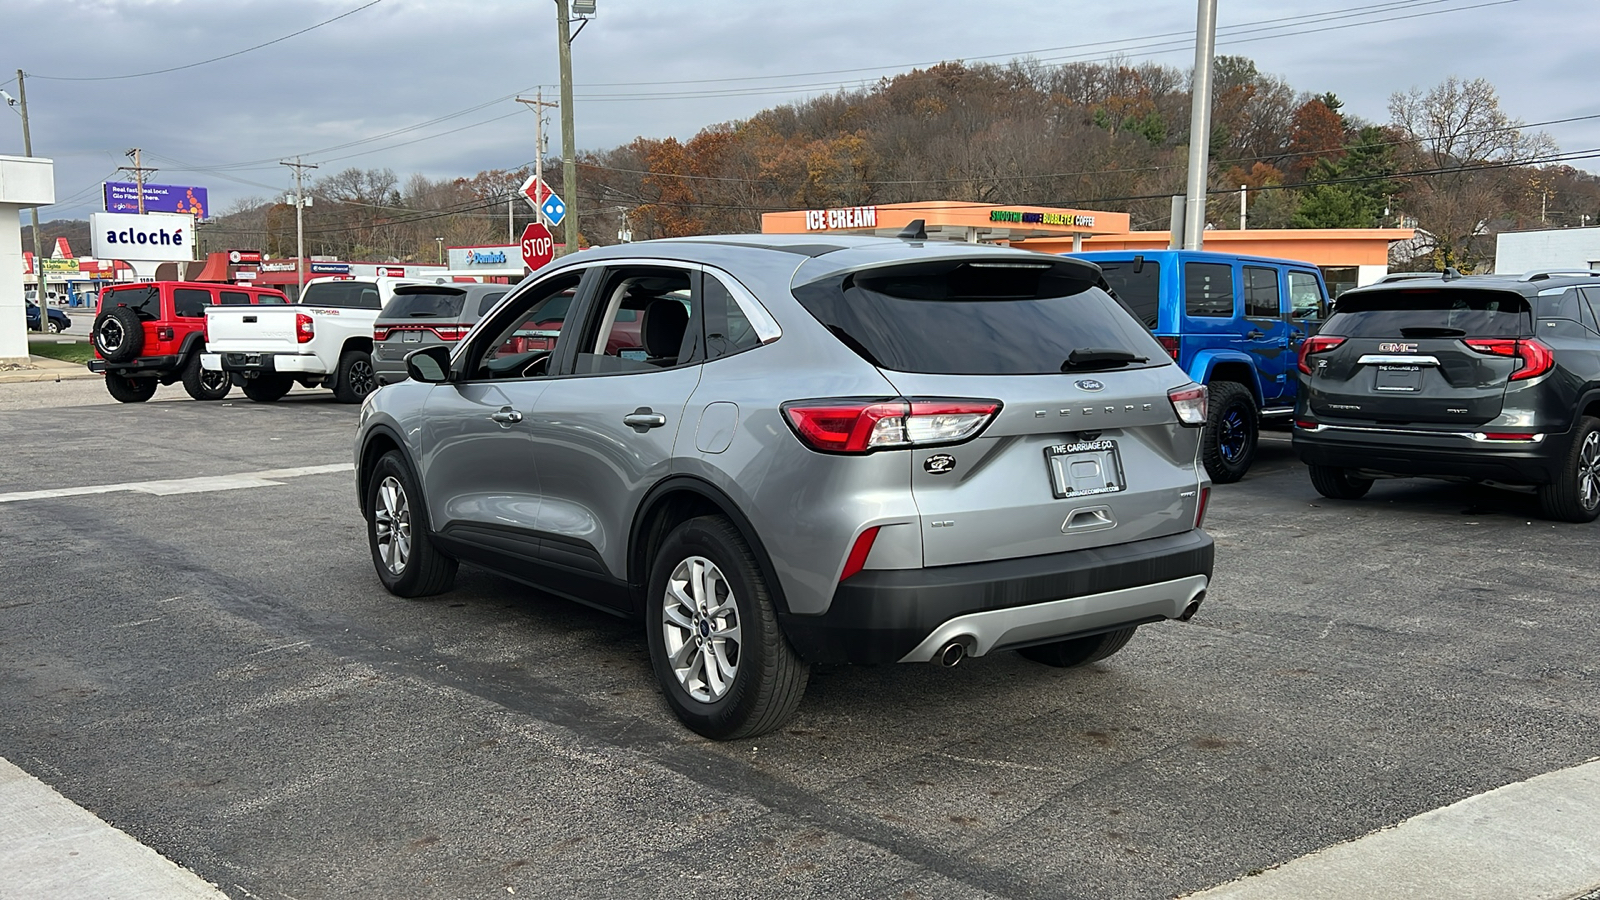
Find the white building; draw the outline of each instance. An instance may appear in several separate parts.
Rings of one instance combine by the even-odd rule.
[[[1496,274],[1519,274],[1532,271],[1561,269],[1576,270],[1600,270],[1600,227],[1589,227],[1501,233],[1497,235],[1495,269]]]

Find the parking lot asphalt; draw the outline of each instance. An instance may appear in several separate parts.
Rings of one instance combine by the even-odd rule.
[[[1595,553],[1600,527],[1545,523],[1528,495],[1428,482],[1381,482],[1363,502],[1321,499],[1282,440],[1269,440],[1246,481],[1216,488],[1207,525],[1218,545],[1216,581],[1195,621],[1145,626],[1122,654],[1080,670],[1054,671],[1005,652],[948,669],[920,665],[817,669],[797,718],[784,731],[746,742],[710,743],[679,727],[657,693],[640,627],[464,566],[454,593],[416,602],[389,597],[374,577],[348,471],[298,475],[260,486],[159,495],[126,491],[0,502],[0,756],[233,897],[700,896],[1163,898],[1208,888],[1481,793],[1600,756]],[[357,410],[320,391],[297,391],[278,404],[194,403],[175,385],[147,404],[115,405],[96,381],[0,387],[0,494],[347,464]]]

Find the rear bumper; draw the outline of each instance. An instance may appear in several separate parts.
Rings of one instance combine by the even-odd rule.
[[[787,615],[782,622],[792,645],[807,661],[864,663],[929,661],[950,640],[962,640],[968,655],[1177,617],[1204,593],[1213,570],[1214,543],[1207,533],[1197,529],[1182,534],[1045,556],[909,570],[864,570],[838,586],[828,611],[819,615]]]
[[[99,358],[90,360],[87,364],[89,371],[97,373],[108,373],[131,376],[160,375],[169,373],[178,369],[180,356],[166,356],[144,357],[121,363],[111,363]]]
[[[1464,478],[1518,484],[1545,484],[1555,480],[1567,442],[1563,433],[1546,433],[1538,441],[1510,442],[1475,440],[1470,433],[1385,431],[1324,425],[1313,433],[1296,426],[1291,442],[1298,457],[1305,463],[1402,476]]]
[[[284,353],[254,353],[229,351],[213,355],[219,359],[222,372],[259,373],[274,372],[326,374],[326,368],[316,356]]]

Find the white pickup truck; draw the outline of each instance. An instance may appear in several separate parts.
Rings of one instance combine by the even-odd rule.
[[[428,282],[393,278],[354,278],[341,276],[309,280],[298,304],[281,306],[211,306],[206,311],[206,351],[202,358],[202,368],[227,372],[249,398],[260,403],[277,401],[297,383],[307,387],[329,386],[341,402],[357,403],[378,386],[371,359],[374,323],[398,285]]]

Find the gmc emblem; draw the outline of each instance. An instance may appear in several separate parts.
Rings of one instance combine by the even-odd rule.
[[[1377,348],[1379,352],[1410,353],[1414,353],[1418,351],[1419,345],[1415,343],[1380,343]]]

